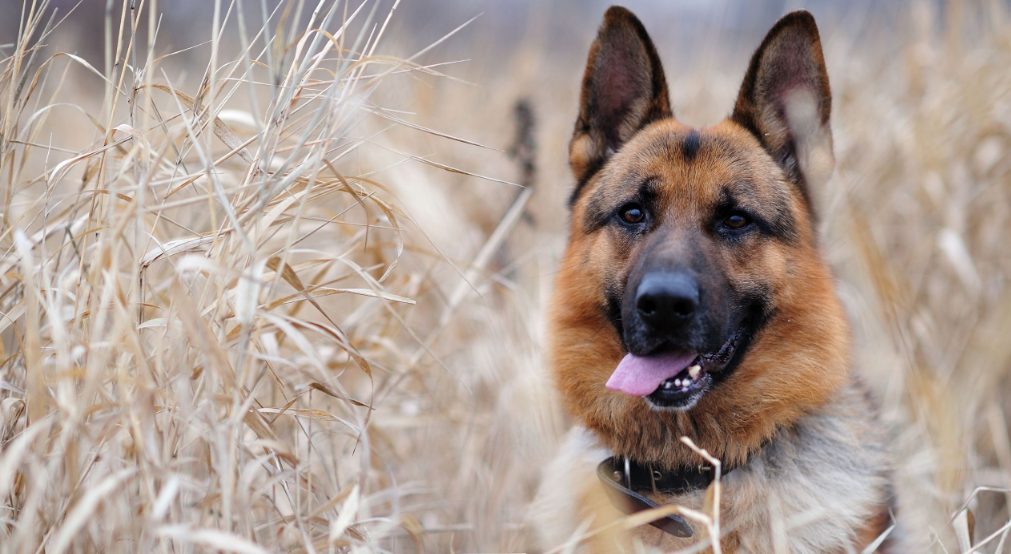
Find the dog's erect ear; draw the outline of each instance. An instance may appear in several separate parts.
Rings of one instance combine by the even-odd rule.
[[[590,50],[582,85],[580,112],[570,145],[570,163],[579,187],[600,168],[609,156],[641,128],[652,121],[672,116],[666,81],[656,49],[641,22],[627,9],[613,5],[607,11],[597,37]]]
[[[812,203],[809,191],[827,180],[834,166],[830,125],[831,93],[818,30],[813,16],[805,11],[795,11],[781,18],[769,32],[752,58],[736,103],[731,119],[754,134],[777,163],[781,165],[793,181],[799,185],[810,210]]]

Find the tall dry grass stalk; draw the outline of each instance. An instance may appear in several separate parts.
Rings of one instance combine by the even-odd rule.
[[[18,38],[4,53],[0,99],[0,552],[524,551],[527,543],[526,504],[565,427],[541,365],[543,307],[564,236],[565,152],[585,45],[573,45],[569,63],[533,60],[529,44],[484,62],[509,69],[490,81],[488,97],[432,84],[451,81],[431,59],[439,42],[407,59],[383,55],[397,12],[367,3],[215,2],[204,69],[173,65],[181,54],[161,47],[157,0],[106,4],[102,68],[51,48],[60,24],[45,0],[26,2]],[[856,368],[873,384],[897,433],[903,498],[933,552],[1000,552],[1008,535],[1011,446],[1007,432],[1011,384],[1011,258],[1005,237],[1011,216],[1011,26],[1005,4],[995,0],[965,6],[913,3],[896,30],[858,21],[857,27],[900,44],[888,50],[827,20],[825,45],[835,96],[836,177],[821,197],[825,246],[856,329]],[[712,121],[713,109],[728,108],[740,75],[715,73],[701,63],[670,72],[678,115]],[[539,185],[519,190],[507,181],[533,185],[532,139],[513,148],[517,165],[504,153],[429,128],[466,128],[505,151],[513,135],[506,125],[516,98],[530,93],[541,116]]]
[[[376,4],[319,3],[315,8],[290,2],[269,13],[265,2],[215,3],[209,61],[197,87],[184,92],[163,67],[173,54],[158,49],[158,3],[151,0],[106,5],[104,70],[75,55],[47,53],[44,44],[59,30],[45,1],[26,3],[20,34],[2,74],[3,226],[0,235],[1,424],[0,429],[0,552],[139,551],[322,551],[423,541],[420,524],[403,507],[416,485],[397,482],[384,465],[388,438],[373,413],[399,401],[398,384],[413,379],[429,344],[411,308],[426,283],[421,269],[398,271],[400,257],[411,248],[426,265],[449,263],[412,223],[377,174],[409,156],[370,154],[376,119],[391,127],[410,124],[372,99],[385,81],[400,75],[439,73],[416,62],[382,55],[380,47],[392,13],[378,12]],[[99,107],[75,106],[75,80],[98,79],[106,91]],[[85,147],[70,152],[45,135],[67,128],[93,136]],[[236,57],[224,59],[226,25],[240,38]],[[60,122],[77,118],[92,129]]]

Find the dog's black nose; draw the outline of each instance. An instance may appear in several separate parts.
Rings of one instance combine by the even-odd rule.
[[[692,318],[699,306],[699,290],[697,282],[691,275],[684,273],[659,272],[647,274],[641,281],[636,293],[636,309],[643,322],[655,328],[665,328],[679,326]]]

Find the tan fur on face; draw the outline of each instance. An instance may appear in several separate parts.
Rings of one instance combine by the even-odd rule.
[[[731,464],[740,464],[781,425],[785,425],[824,401],[845,382],[848,371],[848,330],[828,272],[820,260],[803,204],[777,167],[764,155],[754,138],[729,121],[700,132],[704,145],[714,138],[733,146],[733,159],[703,145],[698,158],[686,163],[655,145],[678,142],[689,130],[673,120],[664,120],[642,130],[590,184],[574,208],[571,237],[557,281],[550,317],[551,362],[559,388],[570,412],[599,435],[609,448],[642,461],[675,465],[695,460],[677,439],[682,434]],[[625,251],[607,228],[586,236],[581,215],[590,202],[621,193],[612,182],[616,176],[638,175],[660,177],[662,217],[682,228],[704,225],[708,207],[717,202],[721,185],[747,180],[759,201],[787,197],[798,235],[795,245],[761,239],[760,247],[717,250],[724,265],[742,289],[757,282],[770,287],[776,313],[750,347],[750,352],[731,378],[715,387],[689,412],[657,412],[640,399],[605,389],[604,384],[625,353],[618,333],[604,316],[603,282],[624,280],[637,253],[636,245]]]

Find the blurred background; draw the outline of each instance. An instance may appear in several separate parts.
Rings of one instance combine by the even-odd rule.
[[[386,0],[367,2],[159,0],[26,2],[2,0],[0,46],[5,60],[2,236],[0,392],[0,551],[126,551],[261,548],[267,551],[522,552],[532,549],[527,511],[540,475],[571,422],[560,412],[543,359],[545,307],[566,238],[571,179],[566,158],[586,55],[609,1]],[[902,505],[933,552],[1000,552],[1008,533],[1011,463],[1008,417],[1011,412],[1011,157],[1011,5],[1004,0],[830,1],[673,0],[624,2],[641,18],[661,53],[678,119],[702,127],[729,114],[753,49],[779,16],[800,7],[812,11],[820,26],[834,97],[835,176],[818,196],[823,244],[854,329],[854,367],[874,388],[895,438]],[[319,27],[328,31],[340,51],[303,38]],[[524,100],[534,123],[518,124],[516,105]],[[119,296],[123,309],[88,317]],[[95,234],[81,246],[66,228]],[[532,129],[532,137],[516,149],[518,128]],[[38,56],[18,55],[38,39]],[[208,113],[228,129],[210,131]],[[326,63],[304,69],[317,51]]]

